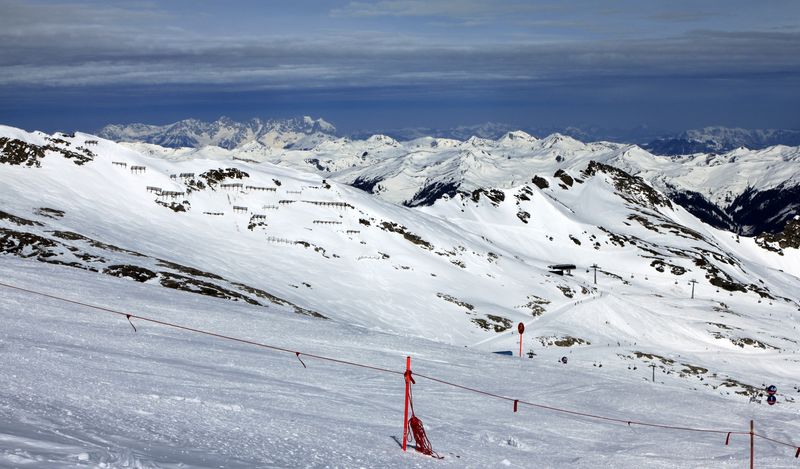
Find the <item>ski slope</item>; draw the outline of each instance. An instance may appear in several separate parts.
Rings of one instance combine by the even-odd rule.
[[[122,145],[86,134],[49,135],[2,127],[0,236],[2,283],[310,354],[363,363],[401,372],[408,354],[416,372],[507,397],[622,419],[725,430],[720,435],[622,425],[526,407],[514,414],[511,403],[418,378],[414,403],[443,462],[397,451],[402,421],[402,376],[305,359],[306,369],[295,356],[134,321],[138,333],[121,317],[0,287],[2,375],[12,377],[0,384],[0,462],[9,466],[202,467],[402,467],[441,464],[463,467],[741,467],[749,455],[746,436],[734,435],[725,447],[725,431],[745,431],[751,418],[768,437],[791,442],[796,434],[798,355],[798,251],[789,247],[780,253],[763,249],[755,240],[709,227],[642,180],[609,164],[582,159],[560,176],[533,173],[515,185],[483,186],[413,210],[315,174],[214,149],[180,154],[146,145]],[[787,467],[793,451],[759,439],[759,466]],[[490,353],[520,348],[515,324],[525,323],[524,359]],[[768,383],[779,387],[777,406],[755,403]],[[557,263],[575,263],[573,276],[559,276],[547,267]],[[393,145],[378,137],[365,144]]]
[[[139,322],[135,333],[125,319],[3,288],[0,293],[4,326],[0,335],[4,359],[0,364],[5,378],[0,386],[0,465],[15,467],[672,467],[743,467],[749,455],[748,436],[733,434],[730,446],[724,445],[725,435],[631,427],[524,407],[514,414],[511,404],[417,378],[413,400],[436,451],[446,457],[440,461],[401,450],[403,377],[322,362],[305,357],[306,369],[292,356]],[[521,399],[613,417],[728,430],[745,430],[751,417],[770,438],[789,439],[798,432],[795,406],[760,406],[690,389],[658,372],[656,384],[649,382],[650,369],[627,372],[597,367],[574,356],[566,366],[558,363],[558,351],[543,351],[533,360],[501,356],[416,338],[385,334],[332,321],[309,322],[289,312],[266,313],[256,308],[87,273],[11,259],[0,264],[4,281],[84,301],[230,335],[402,371],[405,355],[410,355],[415,372]],[[758,467],[786,467],[792,464],[792,450],[758,440]]]

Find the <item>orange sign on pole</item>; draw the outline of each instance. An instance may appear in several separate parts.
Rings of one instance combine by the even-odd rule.
[[[521,321],[518,325],[518,330],[520,337],[519,341],[520,347],[519,356],[522,357],[523,341],[523,335],[525,327],[523,323]]]

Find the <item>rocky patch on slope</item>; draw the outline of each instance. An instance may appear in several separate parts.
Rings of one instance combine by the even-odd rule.
[[[8,226],[0,226],[0,254],[32,259],[51,264],[57,264],[141,282],[157,281],[163,287],[234,301],[243,301],[256,306],[268,307],[271,303],[291,308],[298,314],[321,318],[326,318],[322,314],[301,307],[267,292],[250,286],[228,280],[218,275],[162,259],[156,259],[146,255],[98,241],[77,233],[50,229],[43,223],[0,211],[0,220]]]

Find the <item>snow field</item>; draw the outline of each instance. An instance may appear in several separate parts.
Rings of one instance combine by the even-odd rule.
[[[446,456],[442,462],[400,451],[395,439],[402,435],[402,377],[322,362],[306,357],[307,370],[292,356],[139,322],[136,334],[123,318],[2,289],[0,306],[4,320],[0,344],[4,380],[0,389],[0,460],[9,465],[129,467],[493,467],[741,467],[748,457],[747,436],[733,435],[731,446],[724,446],[724,435],[707,435],[605,423],[521,406],[515,415],[510,402],[486,398],[418,378],[414,390],[415,406],[437,451]],[[575,357],[564,367],[552,355],[531,360],[499,356],[420,339],[386,334],[329,321],[312,321],[292,315],[176,292],[71,270],[12,260],[1,264],[2,277],[11,283],[56,293],[66,290],[83,301],[290,348],[403,371],[404,355],[410,354],[415,372],[520,399],[615,417],[744,431],[750,417],[772,438],[789,438],[798,431],[795,408],[756,406],[671,384],[653,384],[623,373],[597,369]],[[787,467],[790,450],[757,442],[758,467]],[[40,283],[42,273],[53,279],[49,287]]]
[[[783,257],[755,246],[754,240],[709,228],[682,209],[656,208],[623,200],[605,173],[565,189],[559,187],[550,161],[531,159],[531,169],[543,172],[552,187],[543,191],[528,184],[502,189],[503,202],[457,196],[422,209],[407,209],[335,182],[322,189],[322,177],[271,164],[236,160],[220,148],[164,156],[158,148],[98,141],[95,160],[81,166],[52,153],[43,158],[41,168],[0,165],[2,230],[54,239],[59,229],[144,254],[140,257],[73,242],[108,261],[95,267],[127,262],[163,270],[165,259],[241,282],[330,317],[330,321],[302,317],[281,306],[256,307],[163,288],[156,279],[142,283],[35,261],[36,247],[0,257],[0,281],[61,296],[269,344],[401,371],[408,354],[416,372],[513,398],[624,419],[745,432],[751,417],[766,435],[789,442],[796,438],[798,356],[797,252],[789,249]],[[603,422],[522,406],[516,415],[510,403],[420,379],[414,389],[415,406],[443,462],[400,452],[403,378],[304,358],[307,369],[293,356],[135,321],[136,334],[124,318],[0,288],[0,355],[0,466],[24,467],[439,467],[742,467],[748,457],[747,438],[735,434],[727,447],[723,435],[661,430]],[[169,175],[235,167],[250,174],[242,184],[273,187],[275,191],[201,190],[187,195],[191,210],[179,214],[159,205],[147,185],[182,192],[187,184]],[[768,288],[776,299],[759,301],[757,293],[717,291],[693,260],[699,252],[734,281]],[[479,149],[492,143],[473,139],[467,161],[480,171],[465,175],[484,185],[515,169],[514,160],[495,161]],[[588,159],[573,140],[555,138],[525,143],[542,149],[576,156],[574,177]],[[787,467],[793,452],[759,439],[757,449],[758,467]],[[779,406],[750,404],[738,384],[762,389],[767,383],[779,386]],[[389,197],[412,192],[420,180],[404,170],[385,185]],[[523,350],[535,353],[533,359],[494,355],[493,351],[519,350],[516,322],[526,323]],[[677,224],[695,231],[700,237],[648,228],[630,216],[648,217],[650,224]],[[43,145],[45,136],[3,127],[2,134]],[[548,273],[547,264],[576,263],[573,277]],[[654,258],[688,270],[680,275],[654,270]],[[411,164],[431,166],[436,152],[421,149]],[[399,143],[375,137],[358,145],[396,148]],[[266,226],[249,227],[253,214],[266,213]],[[65,211],[62,218],[40,215],[42,206]],[[613,145],[594,144],[596,153],[620,150]],[[76,147],[93,137],[80,133],[71,140]],[[695,300],[690,299],[689,279],[697,279]],[[41,223],[20,226],[10,215]],[[148,167],[143,174],[131,174],[133,164]],[[527,225],[518,218],[519,209],[531,214]],[[601,265],[596,285],[589,265]],[[312,152],[299,152],[280,156],[308,158]],[[529,186],[529,200],[516,198]],[[247,206],[247,213],[234,212],[233,206]],[[553,344],[575,339],[569,348]],[[625,238],[621,246],[608,232]]]

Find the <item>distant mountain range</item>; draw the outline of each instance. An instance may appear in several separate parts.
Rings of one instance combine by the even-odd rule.
[[[251,120],[240,124],[225,117],[210,123],[189,119],[165,127],[139,124],[106,126],[99,135],[113,141],[154,144],[153,148],[137,147],[143,153],[170,158],[208,158],[231,157],[254,161],[263,161],[319,174],[375,194],[388,201],[409,206],[428,206],[443,198],[484,188],[509,188],[531,178],[532,174],[553,174],[558,171],[575,171],[592,160],[609,164],[644,178],[703,221],[715,227],[746,235],[780,232],[800,209],[800,148],[788,144],[800,145],[800,132],[788,130],[751,130],[716,127],[687,131],[672,137],[656,139],[642,145],[594,140],[601,130],[566,129],[573,135],[553,133],[541,140],[523,131],[509,131],[510,126],[496,123],[442,130],[427,129],[405,130],[403,137],[426,136],[405,140],[386,135],[337,137],[335,127],[322,119],[304,117],[287,120]],[[644,137],[647,129],[641,128],[637,130]],[[221,154],[218,147],[231,152]]]
[[[132,124],[114,124],[106,126],[98,132],[98,136],[116,141],[149,143],[171,148],[184,147],[200,148],[207,146],[216,146],[227,149],[241,148],[250,145],[260,145],[278,148],[296,148],[311,147],[335,134],[336,127],[322,119],[315,119],[305,116],[300,118],[263,120],[258,118],[254,118],[245,122],[238,122],[226,117],[222,117],[214,122],[206,122],[195,119],[182,120],[172,124],[158,126],[138,123]]]
[[[800,131],[780,129],[749,129],[718,127],[707,127],[702,129],[689,130],[673,136],[662,137],[642,145],[642,147],[654,154],[661,155],[677,155],[701,153],[722,153],[742,147],[753,150],[757,150],[777,145],[800,146]]]
[[[428,136],[461,140],[466,140],[473,136],[495,140],[512,131],[522,130],[529,134],[541,137],[557,133],[585,142],[607,141],[611,142],[636,144],[654,154],[667,156],[684,155],[700,153],[722,153],[743,147],[754,151],[776,145],[800,146],[800,131],[783,129],[750,129],[719,127],[709,127],[684,131],[676,134],[668,134],[642,126],[629,129],[612,129],[597,127],[523,127],[500,123],[489,123],[449,128],[433,128],[427,127],[396,129],[378,132],[401,141],[406,141]],[[368,138],[372,133],[360,132],[353,135],[354,138]]]
[[[571,137],[584,142],[605,141],[632,143],[644,143],[663,137],[663,132],[651,129],[646,126],[641,126],[628,129],[611,129],[598,127],[556,126],[543,127],[523,126],[493,122],[487,122],[481,124],[460,126],[448,128],[420,127],[393,129],[383,129],[371,132],[363,131],[354,133],[350,136],[355,139],[364,139],[376,133],[386,135],[400,141],[406,141],[424,137],[432,137],[462,140],[467,140],[472,137],[476,137],[495,140],[510,132],[520,130],[532,135],[543,137],[556,133]]]
[[[669,134],[644,126],[626,129],[614,129],[598,127],[529,127],[493,122],[480,124],[447,128],[419,127],[354,132],[346,136],[354,140],[364,140],[375,134],[385,135],[399,141],[407,141],[425,137],[445,138],[465,141],[472,137],[496,140],[510,132],[521,130],[531,135],[542,137],[557,133],[585,142],[605,141],[636,144],[653,154],[670,156],[703,153],[719,154],[743,147],[754,151],[776,145],[800,146],[800,131],[784,129],[750,129],[719,127],[709,127],[684,131],[676,134]],[[322,142],[339,136],[334,125],[322,119],[304,116],[299,118],[262,120],[257,117],[241,123],[225,117],[212,122],[188,119],[166,125],[130,124],[111,124],[98,131],[97,135],[115,141],[151,143],[170,148],[185,147],[199,148],[212,145],[227,149],[242,148],[254,145],[283,149],[309,149]]]

